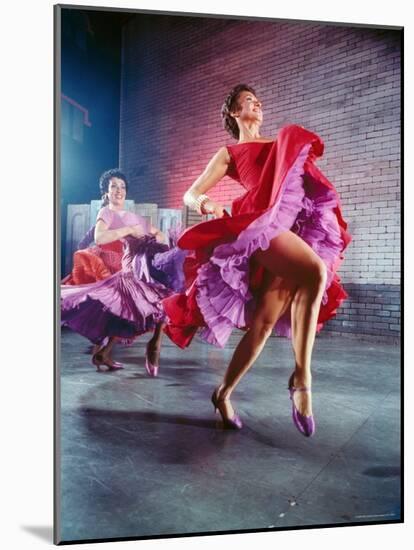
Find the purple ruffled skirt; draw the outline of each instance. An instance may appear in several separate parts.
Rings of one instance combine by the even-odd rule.
[[[172,289],[161,283],[163,273],[152,267],[152,261],[156,254],[162,255],[169,251],[167,246],[156,243],[152,236],[139,239],[126,238],[126,249],[122,260],[123,269],[106,279],[95,283],[75,286],[63,285],[61,289],[61,324],[68,327],[89,339],[94,344],[104,344],[108,337],[118,337],[124,344],[130,344],[137,336],[155,328],[157,324],[165,319],[161,301],[172,293]]]

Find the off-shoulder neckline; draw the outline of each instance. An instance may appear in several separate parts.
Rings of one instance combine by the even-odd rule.
[[[277,140],[277,139],[280,134],[281,130],[282,130],[289,127],[298,127],[302,129],[306,129],[304,127],[299,125],[293,124],[289,125],[287,125],[280,128],[279,129],[274,140],[266,141],[250,141],[239,143],[234,144],[232,145],[228,145],[231,147],[244,145],[249,144],[274,144]]]

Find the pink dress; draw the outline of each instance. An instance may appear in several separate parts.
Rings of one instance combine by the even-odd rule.
[[[125,226],[140,225],[146,233],[142,238],[127,237],[122,240],[124,248],[122,270],[105,279],[94,283],[61,287],[61,324],[67,326],[86,337],[95,344],[102,344],[109,337],[118,337],[126,343],[131,343],[138,335],[155,328],[156,324],[165,319],[162,300],[173,292],[154,278],[151,261],[157,253],[169,252],[169,246],[158,243],[152,235],[148,234],[149,228],[144,218],[127,211],[116,212],[105,206],[98,214],[97,220],[102,219],[110,229],[117,229]]]

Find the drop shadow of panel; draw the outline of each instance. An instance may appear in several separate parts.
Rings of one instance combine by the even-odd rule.
[[[31,534],[36,536],[36,537],[49,543],[53,544],[53,530],[52,526],[27,526],[25,525],[20,527],[25,531]]]

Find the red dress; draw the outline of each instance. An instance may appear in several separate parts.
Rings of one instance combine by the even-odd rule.
[[[343,257],[343,252],[351,239],[341,213],[339,198],[332,184],[314,164],[315,159],[323,154],[324,144],[316,134],[296,125],[289,125],[280,130],[274,142],[248,142],[226,147],[232,160],[227,174],[243,186],[246,192],[232,202],[232,215],[198,224],[186,230],[177,243],[179,247],[191,251],[184,264],[187,291],[167,297],[163,302],[168,317],[167,334],[180,347],[188,346],[197,330],[202,327],[201,336],[205,341],[223,347],[234,328],[247,328],[255,307],[256,293],[262,282],[263,269],[251,259],[257,249],[267,250],[271,239],[285,231],[291,230],[304,240],[323,260],[327,268],[327,283],[318,318],[318,331],[323,323],[334,316],[338,307],[347,295],[336,272]],[[275,333],[290,337],[290,308],[275,325]]]

